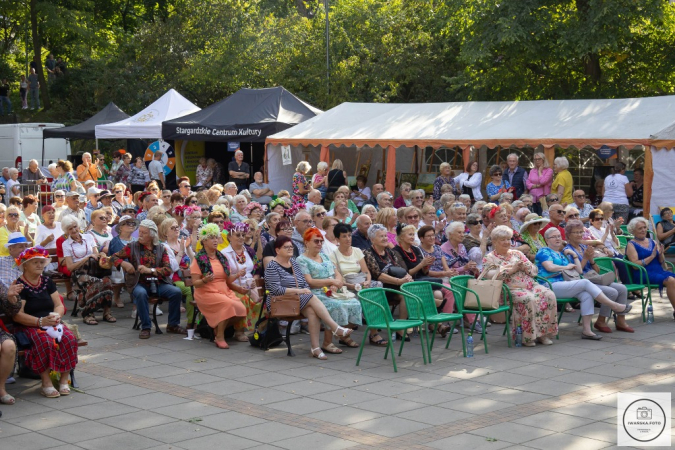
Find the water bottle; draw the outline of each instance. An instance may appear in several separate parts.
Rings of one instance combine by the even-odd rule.
[[[522,347],[522,326],[519,324],[518,324],[516,329],[515,336],[515,347]]]
[[[391,338],[391,342],[394,343],[396,342],[396,332],[393,332]]]
[[[474,355],[474,343],[473,339],[472,334],[469,334],[466,341],[466,345],[467,357],[473,357]]]
[[[650,303],[647,308],[647,324],[651,324],[654,322],[653,307]]]

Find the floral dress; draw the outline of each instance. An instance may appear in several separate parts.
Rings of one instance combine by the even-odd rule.
[[[304,175],[298,172],[296,172],[293,177],[292,188],[293,186],[293,193],[292,200],[293,204],[302,203],[307,203],[307,194],[300,194],[299,192],[300,186],[306,189],[310,189],[310,184]]]
[[[508,181],[504,180],[503,179],[501,185],[498,186],[491,182],[486,186],[486,190],[489,198],[495,195],[499,192],[503,190],[504,192],[511,187]],[[499,204],[498,200],[496,200],[491,202],[494,202],[492,203]]]
[[[508,250],[506,257],[490,251],[483,259],[483,265],[496,265],[500,267],[517,264],[522,261],[526,267],[525,271],[519,271],[511,275],[503,274],[499,276],[509,289],[512,295],[513,308],[511,316],[511,326],[512,338],[515,339],[516,326],[521,324],[524,343],[534,342],[537,338],[550,337],[558,334],[556,297],[553,291],[535,282],[533,277],[537,275],[536,266],[528,260],[523,253],[517,250]]]
[[[338,300],[327,296],[321,287],[316,289],[311,289],[312,293],[317,296],[325,306],[331,317],[341,326],[352,324],[360,325],[362,322],[362,309],[359,300],[355,298],[347,300]],[[296,259],[301,268],[303,274],[308,274],[315,279],[320,279],[335,278],[335,272],[334,265],[326,255],[319,253],[323,263],[319,263],[303,255]]]
[[[128,184],[128,178],[131,172],[131,166],[124,163],[122,163],[117,170],[116,175],[117,183]]]
[[[66,192],[71,192],[71,185],[73,181],[75,181],[73,174],[69,172],[65,172],[62,177],[57,178],[53,185],[54,190],[62,190]]]
[[[208,181],[210,177],[212,177],[213,172],[211,168],[207,166],[198,165],[196,171],[196,178],[198,186],[206,187],[210,187],[211,183],[212,182]]]

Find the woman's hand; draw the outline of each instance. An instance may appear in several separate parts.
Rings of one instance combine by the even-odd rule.
[[[54,236],[53,234],[49,234],[51,235],[47,236],[43,242],[44,245],[48,245],[50,243],[54,240]]]
[[[246,275],[246,273],[247,273],[245,268],[241,268],[237,273],[238,278],[240,278]]]
[[[299,294],[303,295],[308,294],[312,294],[311,290],[307,288],[304,288],[299,290]]]
[[[422,264],[423,267],[428,267],[432,265],[434,263],[435,259],[433,256],[429,255],[425,257],[424,257],[421,264]]]
[[[212,282],[214,279],[214,275],[212,272],[208,274],[202,276],[202,280],[205,284],[208,283]]]
[[[50,315],[43,317],[42,318],[41,322],[42,326],[55,326],[59,324],[60,322],[60,315],[56,314],[50,314]]]
[[[564,266],[563,266],[565,270],[569,270],[576,269],[576,265],[571,263]]]
[[[403,278],[399,279],[400,283],[398,284],[401,285],[413,281],[413,277],[409,274],[406,274]]]
[[[453,277],[458,275],[458,271],[455,269],[449,269],[449,270],[445,272],[445,276],[449,277]],[[475,263],[474,264],[475,266]]]
[[[588,260],[590,261],[593,260],[595,250],[594,250],[592,246],[588,246],[585,250],[583,254],[583,257]]]
[[[20,283],[15,283],[10,286],[7,291],[7,296],[9,300],[10,298],[10,302],[15,303],[16,300],[18,300],[18,296],[23,289],[24,285]],[[11,298],[15,298],[15,301],[12,301]]]
[[[123,268],[125,272],[127,272],[131,274],[134,274],[136,270],[135,269],[133,265],[129,262],[125,261],[121,263],[121,267]]]
[[[476,269],[477,269],[477,265],[475,261],[470,261],[464,266],[466,270],[470,270],[472,271]]]

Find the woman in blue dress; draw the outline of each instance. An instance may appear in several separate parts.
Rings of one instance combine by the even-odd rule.
[[[636,217],[629,222],[627,231],[635,237],[629,242],[626,248],[626,255],[629,260],[635,264],[645,267],[651,284],[658,284],[660,292],[665,286],[668,299],[675,310],[675,273],[663,269],[662,266],[665,260],[664,252],[661,244],[656,242],[647,236],[648,223],[647,220],[641,217]],[[639,275],[634,273],[633,276],[637,281]]]

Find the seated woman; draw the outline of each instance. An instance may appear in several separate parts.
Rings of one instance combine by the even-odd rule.
[[[230,345],[226,343],[224,333],[228,325],[233,325],[235,329],[235,338],[239,341],[247,340],[245,333],[244,320],[247,315],[246,307],[242,303],[234,294],[231,289],[238,274],[231,274],[229,265],[225,256],[217,250],[221,232],[216,224],[208,224],[200,229],[199,236],[203,248],[195,255],[195,260],[191,263],[190,270],[194,285],[194,299],[200,311],[206,319],[208,324],[215,329],[215,345],[221,349],[228,349]]]
[[[124,214],[120,219],[118,223],[115,227],[117,234],[110,242],[108,246],[108,256],[111,256],[123,248],[129,243],[135,240],[132,235],[138,228],[140,221]],[[114,303],[119,308],[124,308],[124,303],[120,297],[120,293],[124,282],[124,274],[121,268],[113,268],[110,279],[113,285]]]
[[[550,222],[550,220],[542,217],[535,213],[531,213],[524,217],[524,222],[520,228],[521,236],[523,240],[529,247],[529,252],[523,252],[530,260],[534,261],[535,256],[540,249],[546,247],[546,243],[543,237],[539,232],[543,226]]]
[[[269,208],[267,209],[271,212],[274,212],[279,214],[280,216],[285,217],[286,206],[286,202],[279,195],[279,197],[268,204]]]
[[[330,206],[329,210],[334,210],[337,203],[338,199],[344,200],[347,204],[347,206],[350,212],[350,216],[353,215],[359,215],[359,210],[356,204],[350,198],[350,188],[344,185],[339,187],[335,193],[333,201]],[[329,211],[329,215],[331,215]]]
[[[91,236],[92,236],[97,247],[102,253],[107,253],[108,246],[113,237],[109,231],[108,220],[106,215],[102,208],[91,212],[91,224],[92,228],[86,233]]]
[[[529,347],[535,347],[537,342],[547,346],[553,344],[551,338],[558,334],[556,296],[551,290],[535,282],[534,278],[538,273],[537,267],[520,251],[511,248],[511,240],[513,236],[513,230],[505,226],[496,226],[491,233],[494,250],[486,255],[483,260],[483,267],[496,266],[500,269],[492,268],[486,276],[491,279],[497,269],[501,271],[498,276],[508,287],[512,295],[513,308],[511,318],[511,326],[512,338],[515,339],[516,327],[521,324],[523,336],[523,345]]]
[[[70,371],[77,365],[77,340],[68,328],[64,327],[61,341],[58,345],[40,328],[58,325],[65,310],[54,282],[49,278],[41,274],[50,259],[46,251],[38,247],[25,249],[15,261],[24,272],[14,285],[9,288],[5,309],[9,308],[9,314],[32,343],[31,347],[25,351],[25,363],[32,370],[40,375],[42,381],[41,394],[49,399],[71,394],[68,384]],[[59,390],[54,389],[50,374],[51,370],[60,373]]]
[[[324,241],[323,246],[322,253],[329,255],[333,253],[337,249],[338,243],[336,238],[334,234],[334,227],[341,224],[337,218],[333,217],[325,217],[321,222],[322,227],[318,230],[323,233]],[[350,229],[351,228],[349,225],[342,223],[343,225],[347,225]]]
[[[275,250],[274,245],[275,240],[282,236],[286,236],[290,238],[293,232],[293,227],[288,219],[284,218],[276,224],[275,231],[276,235],[276,239],[269,241],[263,250],[263,267],[266,268],[271,261],[275,258],[276,254]],[[295,258],[300,256],[299,250],[295,244],[293,244],[294,251],[293,254]]]
[[[305,251],[297,260],[304,276],[313,293],[324,305],[330,315],[337,324],[344,326],[353,326],[362,324],[362,309],[359,301],[355,296],[351,299],[345,300],[329,297],[324,288],[335,293],[345,285],[344,280],[326,254],[321,252],[324,240],[319,230],[315,228],[308,228],[303,235]],[[332,344],[333,336],[327,328],[324,333],[324,340],[321,348],[325,353],[339,354],[343,351]],[[348,337],[339,341],[340,344],[352,347],[360,346]]]
[[[346,223],[352,226],[358,216],[358,214],[353,214],[348,208],[346,200],[340,198],[336,198],[335,203],[335,208],[327,213],[327,217],[333,217],[341,223]],[[339,197],[341,193],[337,193],[337,197]]]
[[[0,256],[9,256],[9,252],[5,245],[6,245],[9,239],[9,235],[14,232],[21,232],[32,245],[33,241],[29,233],[28,227],[20,225],[20,221],[19,220],[21,212],[17,206],[9,206],[6,211],[5,218],[5,225],[0,228]]]
[[[675,223],[673,220],[673,211],[669,208],[666,207],[661,209],[660,213],[661,221],[656,224],[656,234],[660,243],[664,246],[665,250],[675,242]]]
[[[629,233],[635,237],[628,242],[626,249],[626,258],[635,264],[645,267],[651,284],[658,284],[660,292],[665,286],[667,297],[675,310],[675,273],[663,269],[663,265],[665,258],[664,251],[661,245],[657,243],[652,239],[648,237],[648,221],[640,216],[630,221],[627,228]],[[638,281],[639,275],[634,273],[633,278]],[[675,319],[675,312],[673,316]]]
[[[400,195],[395,199],[394,204],[394,208],[400,208],[413,205],[411,200],[410,196],[412,189],[410,182],[402,182],[399,188]]]
[[[265,220],[262,226],[261,237],[261,244],[263,248],[267,245],[267,243],[276,239],[276,230],[275,232],[276,225],[281,219],[283,216],[278,213],[274,212],[270,212],[265,216]]]
[[[396,210],[394,208],[386,207],[378,212],[373,224],[379,224],[383,226],[387,232],[388,247],[392,249],[397,245],[396,236],[396,226],[398,222]]]
[[[42,209],[43,224],[38,225],[35,240],[36,244],[46,249],[56,249],[56,241],[63,233],[59,222],[55,222],[56,213],[54,207],[51,205],[45,205]],[[57,264],[49,264],[46,270],[57,270]]]
[[[245,216],[249,219],[253,219],[259,224],[263,219],[264,214],[263,210],[262,205],[256,202],[251,202],[246,205],[243,212]]]
[[[103,311],[103,320],[112,323],[117,322],[110,310],[113,298],[112,285],[108,276],[101,278],[91,276],[90,273],[100,274],[99,265],[100,259],[106,255],[99,251],[93,237],[88,234],[81,234],[79,229],[78,220],[70,215],[63,218],[61,224],[64,235],[68,237],[63,244],[63,249],[66,267],[71,273],[71,279],[73,287],[72,298],[82,310],[83,323],[90,325],[97,325],[98,323],[94,316],[95,311],[102,307]]]
[[[603,337],[594,334],[591,328],[591,320],[594,313],[594,299],[600,303],[608,305],[615,312],[625,314],[631,310],[632,305],[622,305],[611,300],[596,285],[585,279],[565,281],[562,274],[562,270],[574,270],[578,273],[582,272],[578,255],[573,251],[569,249],[564,250],[564,243],[560,231],[556,228],[549,228],[544,235],[548,246],[538,251],[535,259],[540,275],[549,281],[557,298],[577,298],[581,304],[581,310],[583,330],[581,335],[581,339],[599,340]],[[570,259],[575,262],[570,263]]]
[[[573,251],[577,256],[580,261],[583,275],[593,270],[600,274],[600,269],[596,262],[594,256],[595,252],[593,247],[582,243],[585,228],[583,224],[580,220],[570,220],[565,227],[565,232],[568,243],[565,248]],[[628,300],[628,293],[626,288],[623,284],[613,282],[607,286],[595,283],[608,298],[621,304],[627,304]],[[611,333],[611,329],[606,325],[606,321],[610,314],[610,308],[606,305],[602,305],[600,309],[599,315],[594,325],[596,330],[606,333]],[[633,332],[635,331],[627,325],[623,314],[617,314],[616,319],[616,331]]]
[[[365,204],[363,207],[362,211],[362,215],[364,215],[368,216],[371,220],[372,221],[374,221],[377,214],[377,209],[374,205],[370,204]]]
[[[1,318],[0,320],[0,381],[0,404],[11,405],[15,403],[15,399],[6,390],[6,385],[5,381],[9,378],[17,362],[17,349],[15,339],[13,335],[7,331]],[[20,309],[20,302],[16,302],[12,303],[10,299],[14,299],[20,291],[22,287],[19,283],[11,286],[8,290],[0,286],[0,312],[13,317]]]
[[[269,310],[271,306],[271,297],[289,294],[299,294],[301,314],[309,319],[309,330],[312,356],[321,360],[327,359],[319,344],[320,322],[322,321],[327,329],[331,330],[333,335],[345,340],[351,334],[352,330],[341,327],[335,322],[322,302],[312,292],[309,285],[303,275],[301,267],[293,256],[295,250],[290,237],[281,235],[273,243],[276,255],[265,269],[265,277],[266,289],[269,293],[266,305]]]
[[[258,292],[256,285],[256,280],[260,279],[262,274],[262,263],[257,257],[253,249],[245,244],[246,235],[249,231],[250,227],[248,223],[244,222],[240,222],[232,227],[229,235],[230,239],[229,246],[222,250],[223,255],[227,258],[230,268],[236,277],[233,282],[239,289],[234,290],[235,295],[238,297],[246,309],[247,314],[244,320],[244,325],[245,331],[251,331],[255,324],[256,319],[259,313],[259,309],[258,305],[262,299],[262,292]]]

